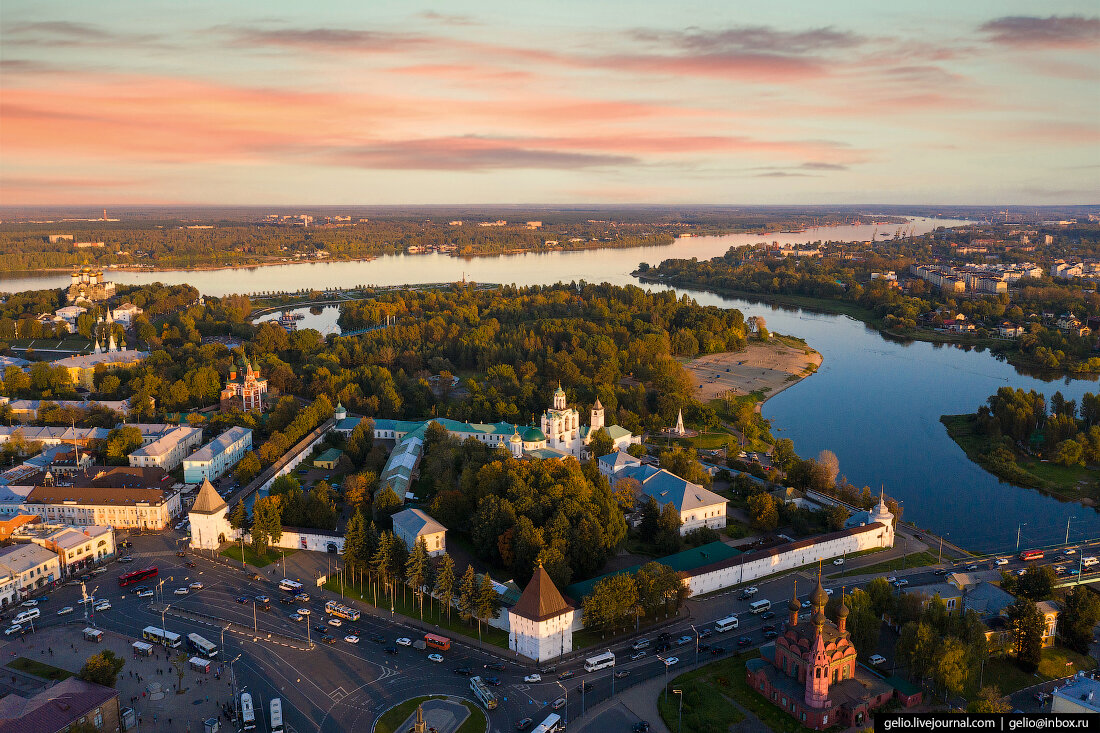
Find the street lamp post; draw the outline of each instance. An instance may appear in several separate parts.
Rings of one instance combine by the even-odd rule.
[[[1067,519],[1066,532],[1065,537],[1064,544],[1068,545],[1068,540],[1070,528],[1070,524],[1072,520],[1076,518],[1075,516],[1071,516]]]
[[[657,657],[664,665],[664,697],[667,703],[667,695],[668,689],[667,684],[668,670],[669,666],[666,658],[663,657],[658,654]]]
[[[1027,523],[1020,523],[1018,526],[1017,539],[1016,550],[1019,551],[1021,540],[1021,535],[1022,527],[1027,525]]]
[[[257,601],[254,597],[253,602],[254,628],[254,632],[258,634],[258,624],[256,607],[257,605]]]
[[[224,639],[225,637],[225,633],[230,627],[231,629],[231,624],[227,624],[227,626],[223,627],[220,633],[221,637],[220,641],[221,641],[220,649],[224,655],[225,643]]]
[[[698,665],[699,641],[699,634],[697,629],[693,624],[689,624],[693,631],[695,635],[695,664]]]
[[[681,689],[674,689],[673,693],[679,695],[678,718],[678,729],[677,733],[681,733],[682,729],[682,713],[683,697],[683,693]]]
[[[167,633],[166,624],[166,611],[170,608],[170,604],[162,606],[162,624],[161,628],[162,632]]]
[[[566,687],[559,681],[554,682],[562,689],[566,701],[565,708],[565,724],[568,725],[568,714],[569,710],[568,701],[568,691]]]

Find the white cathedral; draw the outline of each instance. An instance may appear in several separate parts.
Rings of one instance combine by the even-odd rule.
[[[553,396],[552,406],[544,412],[541,418],[541,436],[545,442],[544,447],[576,457],[581,458],[591,440],[594,433],[602,428],[606,430],[614,442],[616,450],[623,450],[632,443],[639,443],[640,439],[621,426],[605,424],[604,409],[598,398],[592,407],[588,426],[581,426],[578,409],[568,407],[566,393],[559,384]],[[522,435],[524,444],[530,442],[528,438],[538,437],[531,428]]]

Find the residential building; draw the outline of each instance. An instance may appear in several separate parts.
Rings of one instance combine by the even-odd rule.
[[[1004,338],[1017,338],[1025,333],[1024,327],[1018,324],[1015,324],[1009,321],[1003,321],[998,326],[996,330],[998,335]]]
[[[727,499],[697,484],[685,480],[666,470],[646,464],[630,465],[624,459],[623,464],[610,478],[613,488],[626,479],[633,479],[640,484],[640,501],[644,501],[644,497],[653,497],[662,508],[669,503],[673,504],[680,515],[682,535],[702,527],[720,529],[726,526],[726,509]]]
[[[263,411],[268,390],[268,380],[261,378],[259,370],[254,370],[248,358],[242,358],[240,373],[236,367],[232,367],[226,384],[220,395],[221,410],[225,411],[234,407],[246,411]]]
[[[246,428],[234,426],[183,460],[185,483],[196,484],[206,479],[216,479],[235,466],[252,447],[252,431]]]
[[[65,306],[55,311],[54,315],[61,318],[72,327],[74,327],[79,316],[87,312],[87,309],[79,306]]]
[[[90,390],[94,389],[94,376],[96,368],[101,365],[108,370],[136,366],[148,358],[148,353],[134,350],[120,349],[116,346],[113,333],[107,350],[101,352],[98,340],[93,353],[68,357],[52,362],[56,366],[61,366],[68,370],[72,384]]]
[[[15,544],[0,549],[0,576],[6,576],[13,580],[12,595],[0,598],[0,607],[6,607],[29,596],[32,592],[60,579],[60,561],[56,553],[34,544]]]
[[[74,527],[59,524],[39,523],[23,525],[14,535],[16,541],[33,543],[55,553],[59,559],[62,577],[70,577],[86,570],[95,564],[113,556],[116,551],[114,530],[111,526],[97,525]]]
[[[800,618],[800,604],[795,594],[787,604],[788,619],[784,633],[776,641],[761,648],[761,657],[746,662],[746,680],[751,687],[806,727],[821,730],[835,726],[858,727],[866,725],[873,710],[895,698],[895,689],[886,681],[857,664],[857,651],[846,628],[846,621],[849,611],[842,598],[835,625],[825,617],[825,607],[829,599],[822,584],[819,570],[817,586],[811,597],[812,611],[808,622]],[[909,699],[908,705],[918,704],[921,699]]]
[[[72,525],[108,525],[116,528],[165,529],[181,511],[180,494],[170,488],[167,475],[162,469],[113,466],[98,466],[56,481],[49,472],[27,479],[33,487],[24,504],[26,511],[36,514],[47,521]]]
[[[43,472],[51,470],[55,475],[74,472],[90,466],[94,463],[92,454],[87,451],[81,451],[79,446],[63,444],[45,446],[41,452],[24,460],[22,465]]]
[[[0,542],[6,541],[11,538],[14,533],[18,532],[23,528],[28,525],[40,524],[42,521],[40,517],[30,514],[18,514],[8,518],[0,519]]]
[[[7,404],[11,409],[12,418],[19,421],[33,421],[39,419],[39,414],[42,408],[50,405],[63,408],[72,408],[86,410],[97,408],[114,411],[121,416],[127,416],[131,410],[131,403],[130,399],[120,400],[15,400],[4,397],[0,397],[0,404]]]
[[[509,633],[509,649],[529,659],[539,662],[560,657],[572,651],[572,630],[576,610],[564,598],[540,563],[519,599],[508,611]]]
[[[12,366],[17,367],[25,372],[32,362],[18,357],[0,355],[0,374],[9,367]]]
[[[131,326],[135,318],[143,313],[142,309],[131,303],[125,303],[116,308],[111,311],[111,318],[115,321],[123,324],[127,327]]]
[[[32,696],[26,697],[18,693],[12,693],[0,700],[0,733],[66,733],[74,729],[86,730],[91,729],[107,732],[123,730],[118,690],[97,684],[72,676]]]
[[[12,439],[26,443],[39,443],[45,446],[62,444],[77,445],[87,448],[92,441],[105,441],[110,431],[106,428],[80,428],[53,426],[40,427],[36,426],[0,426],[0,444]]]
[[[1008,636],[1008,608],[1018,599],[999,586],[966,574],[952,574],[943,582],[908,587],[905,592],[924,596],[926,603],[936,596],[940,597],[949,612],[961,612],[974,611],[987,627],[986,636],[989,640],[1006,640]],[[1036,604],[1044,620],[1042,643],[1045,647],[1055,644],[1061,607],[1057,602],[1043,601]]]
[[[1076,714],[1100,714],[1100,681],[1089,677],[1083,672],[1078,672],[1072,679],[1065,684],[1054,689],[1052,693],[1051,713]]]
[[[146,444],[132,452],[128,457],[129,465],[137,467],[154,467],[169,471],[177,467],[185,457],[194,451],[195,447],[201,444],[203,432],[200,428],[184,427],[176,427],[160,437]]]
[[[434,557],[444,554],[446,550],[445,536],[447,531],[445,527],[419,509],[406,509],[391,515],[394,534],[403,540],[407,549],[411,552],[415,545],[423,538],[426,544],[430,556]]]

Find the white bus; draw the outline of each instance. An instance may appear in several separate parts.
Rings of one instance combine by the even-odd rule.
[[[153,626],[144,627],[143,634],[143,638],[149,641],[163,645],[170,648],[176,648],[180,647],[182,643],[181,635]]]
[[[738,619],[736,615],[732,615],[716,621],[714,627],[717,632],[722,633],[738,628]]]
[[[1091,567],[1100,563],[1100,560],[1093,556],[1087,556],[1082,558],[1082,563],[1083,567]]]
[[[241,714],[241,731],[256,730],[256,719],[252,699],[250,694],[246,692],[241,694],[240,698]]]
[[[281,699],[276,697],[270,701],[269,710],[270,727],[271,733],[284,733],[283,715],[282,714]]]
[[[196,633],[190,633],[187,637],[188,646],[190,650],[211,659],[215,658],[218,653],[218,646]]]
[[[279,589],[287,593],[296,594],[302,592],[303,588],[302,584],[292,580],[284,579],[279,583]]]
[[[610,650],[599,655],[585,659],[584,668],[586,672],[593,672],[605,668],[615,666],[615,656]]]
[[[556,733],[564,729],[560,715],[552,713],[538,726],[531,731],[531,733]]]
[[[754,614],[762,613],[770,610],[771,606],[770,600],[762,599],[763,600],[756,601],[750,604],[750,611]]]
[[[470,680],[470,689],[488,710],[493,710],[497,707],[498,701],[494,692],[490,690],[488,686],[480,676],[473,676]]]

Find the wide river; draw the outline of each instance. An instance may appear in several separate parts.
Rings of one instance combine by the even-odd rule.
[[[989,552],[1015,549],[1018,529],[1024,547],[1064,541],[1068,519],[1070,541],[1100,536],[1100,515],[1095,510],[1004,484],[968,460],[939,423],[939,415],[972,412],[999,387],[1008,385],[1052,394],[1056,389],[1074,400],[1096,386],[1090,381],[1066,379],[1051,383],[1026,376],[988,354],[920,342],[897,344],[852,318],[777,307],[682,288],[702,304],[733,308],[765,317],[771,330],[801,337],[823,354],[824,362],[818,373],[764,403],[764,415],[772,420],[777,436],[792,438],[800,455],[811,456],[826,448],[838,455],[842,474],[856,485],[885,486],[887,492],[903,501],[905,518],[970,548]],[[656,264],[666,258],[709,258],[723,254],[730,246],[768,241],[793,244],[821,240],[866,240],[872,237],[873,226],[843,226],[783,234],[718,236],[681,239],[671,245],[619,250],[594,250],[465,259],[441,255],[391,256],[365,262],[317,263],[217,271],[111,272],[109,277],[119,283],[192,283],[206,295],[288,290],[466,280],[524,285],[574,281],[638,284],[630,274],[640,261]],[[55,288],[68,285],[66,274],[7,278],[0,290]],[[336,308],[325,308],[320,315],[308,314],[300,326],[335,331]],[[913,219],[917,233],[962,222],[944,220]]]

